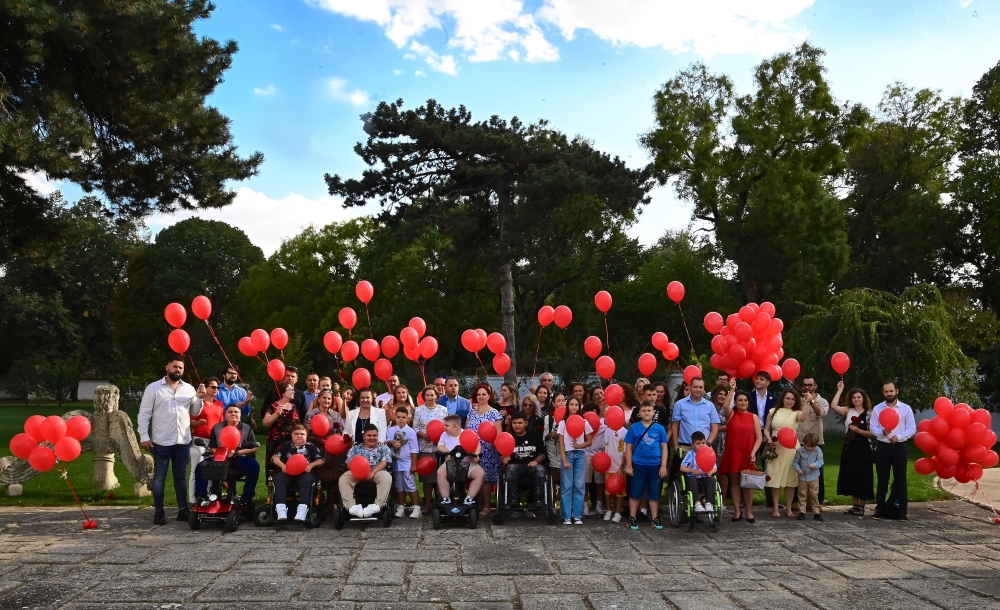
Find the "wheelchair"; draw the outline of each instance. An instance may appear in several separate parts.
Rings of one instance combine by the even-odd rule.
[[[203,501],[197,502],[188,510],[188,526],[193,531],[198,531],[204,522],[223,522],[225,533],[235,532],[241,522],[251,518],[255,511],[254,502],[243,503],[240,495],[236,493],[236,485],[238,481],[245,481],[244,472],[239,468],[236,456],[228,457],[226,448],[210,449],[206,444],[198,443],[196,438],[196,444],[204,448],[205,460],[199,465],[202,477],[208,482],[208,496]],[[248,449],[259,447],[258,443],[243,443],[240,449]]]
[[[718,530],[721,521],[723,502],[722,488],[715,478],[714,495],[710,489],[708,494],[715,497],[704,497],[712,504],[713,510],[709,511],[696,511],[695,502],[701,498],[696,496],[693,490],[688,489],[686,476],[679,471],[681,457],[677,454],[673,458],[676,462],[676,469],[672,466],[667,491],[668,499],[668,514],[671,525],[678,528],[683,524],[687,523],[690,531],[694,531],[703,517],[714,532]]]
[[[348,512],[349,507],[343,505],[341,499],[341,505],[334,518],[333,527],[338,530],[342,529],[348,521],[369,522],[381,522],[382,528],[390,528],[393,519],[396,505],[394,496],[395,488],[395,475],[391,462],[387,466],[386,470],[392,478],[389,493],[385,503],[380,506],[380,512],[370,517],[360,517],[353,515]],[[373,481],[365,480],[356,482],[354,490],[355,502],[364,508],[375,503],[377,499],[377,484]]]
[[[309,505],[305,520],[305,528],[310,529],[318,527],[324,519],[324,511],[322,503],[322,483],[317,476],[310,489],[310,498],[304,499],[299,498],[298,489],[293,486],[289,486],[286,492],[286,498],[278,499],[273,496],[275,491],[273,477],[278,470],[269,461],[267,469],[267,503],[256,508],[253,514],[254,524],[260,527],[269,527],[277,522],[276,504],[285,503],[290,513],[294,512],[302,501]],[[294,523],[293,519],[289,518],[288,523]]]
[[[462,460],[469,454],[461,446],[457,446],[449,454],[454,462],[455,466],[448,476],[450,505],[442,505],[436,484],[434,490],[434,506],[431,512],[432,526],[434,530],[440,529],[443,521],[452,520],[457,522],[467,520],[469,529],[475,529],[478,521],[478,504],[466,505],[464,501],[468,479],[468,464]],[[436,454],[438,469],[445,461],[446,455]]]
[[[527,496],[534,491],[534,478],[530,475],[518,478],[516,489],[516,497],[510,499],[507,495],[507,487],[506,482],[509,464],[502,467],[497,487],[497,511],[492,517],[492,523],[496,525],[502,525],[510,515],[516,512],[529,510],[538,511],[544,510],[547,523],[555,526],[559,521],[559,517],[554,506],[553,488],[550,471],[547,464],[543,465],[545,471],[544,498],[534,498],[534,503],[529,505]]]

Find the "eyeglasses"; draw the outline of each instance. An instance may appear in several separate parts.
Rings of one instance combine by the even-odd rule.
[[[210,385],[206,387],[208,388],[206,389],[216,390],[220,387],[217,385]]]

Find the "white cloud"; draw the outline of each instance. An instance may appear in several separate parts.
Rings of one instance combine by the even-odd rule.
[[[269,26],[273,29],[280,32],[283,32],[283,27],[276,23],[273,23]]]
[[[49,179],[44,173],[38,172],[32,172],[27,171],[19,173],[20,177],[24,179],[30,187],[43,196],[47,197],[59,189],[59,185],[61,181],[54,181]]]
[[[399,75],[403,74],[403,71],[398,69],[394,69],[393,72],[394,75],[399,76]]]
[[[453,55],[448,55],[442,56],[433,51],[430,47],[413,40],[409,48],[420,56],[424,58],[425,62],[434,70],[446,73],[453,76],[457,76],[457,65]]]
[[[338,14],[378,24],[397,47],[410,49],[428,30],[443,30],[449,38],[446,47],[459,50],[468,61],[483,62],[508,58],[515,61],[545,62],[558,60],[559,51],[540,26],[545,24],[556,30],[567,40],[572,40],[579,31],[589,31],[599,38],[620,45],[662,48],[672,53],[693,52],[701,56],[748,53],[764,55],[787,49],[804,39],[807,33],[790,22],[816,0],[617,0],[544,0],[534,12],[519,0],[306,0],[313,4]],[[453,56],[427,48],[430,53],[418,53],[434,69],[454,75],[458,67]]]
[[[969,6],[972,4],[973,0],[960,0],[960,6],[964,8]]]
[[[243,231],[253,243],[260,247],[266,256],[272,254],[281,245],[282,241],[293,237],[310,224],[319,226],[363,215],[363,210],[356,208],[346,210],[342,207],[340,199],[328,196],[315,200],[293,193],[276,200],[245,186],[238,189],[236,197],[232,204],[224,208],[193,211],[183,211],[168,215],[157,215],[150,218],[148,225],[155,232],[185,219],[197,216],[204,219],[224,222]]]
[[[425,77],[426,75],[427,74],[422,71],[419,70],[415,71],[414,75],[418,77]]]
[[[348,82],[347,80],[335,77],[328,80],[328,85],[329,91],[334,100],[349,102],[355,106],[362,106],[369,105],[373,102],[366,92],[359,89],[350,92],[346,90]]]
[[[269,85],[263,89],[255,87],[254,86],[253,91],[254,95],[263,96],[268,96],[273,95],[276,91],[275,85]]]

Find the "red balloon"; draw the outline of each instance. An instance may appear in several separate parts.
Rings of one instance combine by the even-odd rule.
[[[241,353],[245,356],[253,358],[258,354],[258,350],[254,348],[250,337],[242,337],[238,342],[238,348]]]
[[[475,330],[470,329],[463,332],[461,339],[462,346],[469,352],[474,353],[478,351],[479,339]]]
[[[773,382],[777,382],[781,380],[783,375],[781,368],[774,364],[770,364],[772,365],[768,365],[766,369],[769,373]]]
[[[352,383],[356,389],[360,390],[369,387],[371,383],[371,373],[365,368],[356,368],[352,374]]]
[[[669,340],[666,334],[662,332],[655,332],[652,336],[651,342],[654,348],[661,351],[665,349],[669,343]]]
[[[718,370],[725,370],[727,367],[724,357],[717,354],[713,354],[710,358],[710,365],[714,368]]]
[[[610,456],[604,451],[600,451],[593,455],[591,464],[594,471],[601,473],[606,473],[610,468],[612,464]]]
[[[443,421],[435,419],[427,423],[426,432],[429,440],[433,443],[438,443],[442,434],[445,432],[445,425]]]
[[[506,348],[506,339],[500,332],[493,332],[488,335],[487,340],[487,346],[492,353],[496,354],[503,353]]]
[[[917,423],[917,432],[930,432],[930,420],[923,420]]]
[[[56,443],[65,436],[67,428],[66,423],[59,415],[52,415],[45,418],[40,427],[43,438],[48,442],[52,443]]]
[[[554,319],[554,309],[550,306],[547,305],[540,308],[538,312],[537,317],[539,323],[542,327],[546,327],[552,323]]]
[[[995,445],[997,438],[996,433],[991,430],[987,430],[984,436],[983,445],[989,449]]]
[[[344,438],[342,434],[335,434],[328,437],[324,443],[324,447],[327,452],[332,455],[338,455],[347,451],[349,447],[349,443]]]
[[[44,446],[39,446],[32,450],[28,458],[29,465],[35,470],[39,472],[46,472],[50,470],[55,466],[56,460],[56,456],[52,450]]]
[[[355,291],[358,298],[361,302],[367,305],[373,297],[374,290],[372,284],[366,280],[362,280],[357,283]]]
[[[790,380],[795,380],[798,376],[801,370],[799,362],[794,359],[786,359],[781,365],[783,376]]]
[[[764,334],[769,330],[772,319],[770,315],[765,312],[758,312],[755,316],[754,320],[750,323],[755,333]]]
[[[745,322],[739,322],[734,329],[734,334],[741,342],[745,342],[749,340],[753,337],[753,332],[750,326]]]
[[[380,353],[380,347],[378,341],[370,338],[363,341],[361,345],[361,352],[364,357],[370,361],[373,362],[379,359]]]
[[[794,449],[797,444],[797,439],[796,432],[791,428],[786,427],[780,429],[777,435],[779,444],[788,449]]]
[[[968,411],[956,408],[948,418],[949,424],[954,428],[959,428],[963,429],[971,423],[971,415]]]
[[[772,317],[776,314],[776,309],[774,305],[770,302],[763,302],[759,307],[759,312],[764,312]]]
[[[418,459],[416,466],[417,473],[426,476],[435,472],[438,467],[435,459],[431,456],[425,456]]]
[[[234,426],[225,426],[219,434],[219,444],[223,447],[231,451],[235,450],[240,446],[241,435],[239,430]],[[313,418],[316,419],[327,419],[325,418]]]
[[[420,344],[415,344],[411,345],[404,345],[403,350],[404,356],[408,359],[415,362],[419,360],[421,356],[420,348]]]
[[[605,389],[604,398],[605,402],[610,406],[618,405],[624,398],[624,390],[617,384],[611,384]],[[607,417],[607,410],[604,416]]]
[[[345,329],[352,330],[357,321],[357,314],[351,307],[343,307],[338,314],[338,319],[340,323]]]
[[[381,343],[381,351],[386,358],[393,358],[398,354],[400,347],[399,341],[393,335],[389,335],[384,337]]]
[[[992,418],[990,412],[985,409],[975,409],[972,414],[972,421],[975,422],[982,423],[987,429],[991,428]]]
[[[612,307],[612,297],[607,291],[601,290],[595,296],[595,305],[600,311],[606,314]]]
[[[38,446],[38,442],[30,434],[24,433],[18,433],[10,440],[10,449],[12,454],[16,457],[23,460],[29,459],[31,452]]]
[[[946,418],[950,416],[954,410],[954,405],[947,397],[938,397],[934,403],[934,409],[936,414]]]
[[[391,362],[383,358],[381,358],[374,362],[374,371],[377,378],[383,381],[387,381],[392,375],[393,367]]]
[[[965,484],[971,481],[971,471],[967,464],[960,463],[956,467],[954,477],[956,481],[961,484]]]
[[[194,298],[191,305],[192,313],[198,318],[202,320],[206,320],[210,317],[212,309],[211,301],[206,296],[199,295]]]
[[[45,439],[41,431],[41,425],[44,421],[46,417],[39,415],[33,415],[26,419],[24,426],[24,431],[38,443],[45,442]]]
[[[288,476],[297,476],[303,474],[308,464],[308,460],[305,455],[295,454],[290,457],[285,464],[285,471]]]
[[[740,362],[737,369],[739,378],[750,378],[754,376],[757,366],[752,360],[748,359]]]
[[[508,371],[510,369],[511,363],[510,357],[505,353],[501,353],[494,356],[492,363],[496,374],[501,375],[505,375]]]
[[[425,360],[433,357],[438,350],[438,342],[434,337],[426,336],[419,343],[420,354]]]
[[[492,443],[496,440],[498,432],[494,423],[484,421],[477,427],[477,432],[480,439],[487,443]]]
[[[626,482],[624,478],[621,474],[615,473],[606,478],[605,483],[606,491],[613,495],[621,494],[625,489]]]
[[[638,360],[638,366],[640,373],[644,376],[650,376],[655,372],[657,364],[655,356],[650,353],[643,353]]]
[[[943,480],[946,480],[954,477],[956,470],[956,465],[945,465],[938,461],[937,472],[938,476]]]
[[[566,407],[564,406],[557,407],[553,415],[554,418],[557,423],[563,420],[566,413]]]
[[[679,355],[679,347],[675,344],[671,342],[667,346],[662,352],[662,354],[666,360],[671,361],[675,360]]]
[[[586,420],[578,414],[574,414],[569,416],[568,420],[566,421],[565,430],[570,437],[577,438],[585,434],[585,424]]]
[[[426,324],[424,320],[420,317],[413,317],[409,322],[409,327],[414,329],[417,333],[418,339],[423,337],[426,332]]]
[[[182,304],[174,302],[167,305],[164,312],[164,317],[169,325],[175,328],[181,327],[186,321],[186,311]]]
[[[479,340],[477,350],[475,351],[480,351],[487,346],[488,338],[488,334],[482,328],[476,328],[475,331]]]
[[[572,312],[568,306],[561,305],[556,307],[554,311],[553,318],[556,324],[559,328],[564,329],[572,322]]]
[[[591,428],[595,434],[600,430],[601,424],[601,418],[596,412],[590,411],[583,415],[584,419],[590,424]]]
[[[939,442],[930,432],[918,432],[914,438],[914,444],[927,455],[935,455]]]
[[[615,370],[615,362],[610,356],[602,356],[596,361],[595,368],[599,376],[606,379],[611,379]]]
[[[359,480],[366,480],[370,474],[371,468],[370,464],[364,456],[356,455],[349,461],[349,470],[354,477]]]
[[[940,416],[936,416],[930,420],[930,431],[932,435],[940,441],[945,437],[950,429],[950,425],[947,419]]]
[[[250,334],[251,344],[258,352],[265,352],[270,345],[270,338],[267,332],[262,329],[256,329]]]
[[[684,369],[683,374],[685,383],[689,384],[690,386],[692,379],[702,376],[701,370],[697,366],[693,365],[689,365]]]
[[[986,456],[979,462],[985,468],[991,468],[997,465],[998,462],[1000,462],[1000,456],[994,451],[988,450]]]
[[[746,359],[748,350],[742,345],[738,344],[732,346],[727,353],[729,358],[734,362],[739,363]]]
[[[969,465],[970,473],[970,479],[978,481],[983,475],[983,467],[979,464],[974,463]]]
[[[783,329],[783,323],[781,319],[775,318],[773,317],[767,330],[767,335],[775,335],[781,333]]]
[[[418,344],[420,337],[416,330],[408,326],[400,331],[400,341],[404,347],[413,346]]]
[[[721,315],[717,312],[709,312],[704,319],[704,326],[708,332],[714,335],[720,333],[724,325],[724,321]]]
[[[267,371],[270,378],[275,381],[281,381],[285,375],[285,366],[283,362],[277,359],[271,359],[267,365]]]
[[[717,466],[717,457],[716,453],[712,447],[705,445],[696,450],[695,461],[699,469],[704,472],[708,472]]]
[[[850,366],[850,358],[845,352],[836,352],[831,358],[831,366],[839,375],[845,375]]]
[[[747,305],[741,307],[738,313],[741,321],[745,322],[749,324],[755,322],[756,314],[753,308]]]
[[[885,408],[881,410],[879,417],[879,422],[883,427],[885,432],[888,433],[895,429],[898,425],[900,420],[899,414],[893,409]]]
[[[727,316],[726,321],[726,326],[730,331],[734,331],[736,326],[740,323],[739,313],[734,313]]]
[[[329,331],[324,336],[323,342],[325,347],[330,353],[335,354],[340,350],[343,345],[343,340],[340,334],[335,331]]]
[[[190,338],[187,332],[182,329],[177,328],[177,329],[172,330],[168,336],[168,344],[173,351],[182,354],[186,352],[190,345]]]
[[[495,436],[494,445],[498,453],[502,456],[509,457],[513,453],[515,446],[515,440],[513,436],[506,432],[501,432],[500,434]],[[488,422],[484,422],[485,425]]]
[[[936,470],[937,466],[931,457],[923,457],[915,461],[914,468],[918,474],[924,475],[928,475],[932,473]]]
[[[979,422],[972,422],[965,428],[966,440],[969,445],[975,445],[982,444],[986,437],[987,427]],[[975,462],[980,460],[971,460]]]
[[[587,356],[592,359],[596,359],[601,353],[604,350],[600,339],[595,336],[589,336],[584,343],[584,350]]]
[[[350,340],[342,344],[341,351],[341,356],[348,362],[352,361],[357,357],[360,352],[360,348],[356,341]]]
[[[982,445],[977,444],[973,445],[969,444],[961,453],[961,457],[970,464],[979,462],[986,458],[988,450]]]
[[[612,430],[618,432],[625,424],[625,417],[624,412],[619,406],[609,406],[605,412],[605,424]],[[604,397],[607,397],[608,393],[607,391]]]
[[[939,445],[936,456],[940,465],[949,466],[953,466],[958,463],[960,456],[956,450],[943,443]]]
[[[310,424],[311,429],[314,434],[319,437],[325,437],[330,431],[331,425],[328,417],[327,417],[321,413],[312,417]]]
[[[278,349],[279,351],[284,349],[288,343],[288,333],[282,328],[274,328],[270,335],[270,341],[274,348]]]
[[[464,430],[460,435],[459,443],[466,452],[470,453],[474,453],[479,445],[479,438],[476,432],[471,430]]]
[[[685,290],[683,284],[680,282],[675,280],[670,282],[666,288],[666,292],[669,298],[676,303],[679,303],[685,297]]]

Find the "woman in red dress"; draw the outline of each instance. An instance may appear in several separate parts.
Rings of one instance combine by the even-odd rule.
[[[757,415],[749,410],[750,399],[748,394],[741,390],[735,390],[736,380],[732,379],[730,383],[731,390],[724,406],[726,429],[726,443],[718,473],[729,474],[731,495],[734,505],[734,514],[732,522],[742,520],[741,499],[748,523],[754,523],[755,519],[752,512],[753,490],[740,488],[740,473],[755,466],[756,454],[762,442],[761,424]]]

